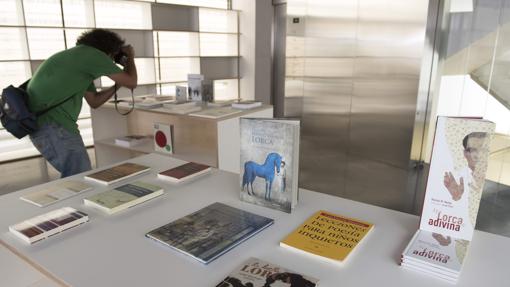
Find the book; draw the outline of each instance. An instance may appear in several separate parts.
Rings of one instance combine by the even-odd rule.
[[[29,219],[15,225],[9,226],[9,231],[14,235],[27,243],[32,244],[38,241],[42,240],[88,221],[89,219],[87,214],[70,207],[64,207]]]
[[[237,109],[250,109],[262,106],[262,102],[258,101],[242,100],[243,101],[238,101],[231,104],[231,107]]]
[[[420,222],[420,229],[453,237],[459,239],[471,240],[475,225],[488,164],[489,149],[491,136],[495,128],[495,124],[487,120],[468,118],[438,117],[429,173],[428,177],[423,209]]]
[[[163,194],[163,189],[159,186],[140,181],[134,182],[120,186],[114,189],[102,192],[86,198],[84,200],[84,204],[101,210],[109,214],[113,214],[131,207],[154,198]]]
[[[428,231],[419,229],[415,233],[413,237],[402,254],[401,262],[403,266],[437,277],[451,281],[457,281],[459,277],[469,247],[470,241],[446,236]]]
[[[491,136],[495,129],[495,123],[478,118],[438,117],[437,122],[426,190],[419,228],[403,252],[401,259],[401,266],[405,269],[417,271],[453,283],[458,280],[468,248],[472,239],[488,164],[489,150]]]
[[[170,113],[179,114],[186,114],[202,110],[202,107],[195,102],[173,102],[169,103],[165,103],[162,108],[166,111]]]
[[[107,169],[102,170],[85,176],[84,178],[103,184],[109,185],[140,174],[149,171],[150,167],[133,163],[124,163],[112,167]]]
[[[215,100],[211,102],[207,102],[207,107],[220,107],[231,106],[232,103],[236,102],[236,100]]]
[[[49,205],[63,200],[78,194],[91,190],[93,187],[82,182],[73,180],[68,180],[70,181],[59,182],[51,185],[40,190],[35,191],[24,195],[20,197],[20,199],[40,207],[45,207]]]
[[[126,135],[128,136],[119,137],[115,139],[115,144],[120,146],[127,147],[131,147],[139,145],[147,141],[148,140],[147,136],[137,135]]]
[[[194,258],[202,263],[207,264],[241,243],[273,224],[273,219],[264,217],[217,202],[153,230],[147,233],[146,236],[175,250]]]
[[[290,120],[254,118],[240,118],[240,186],[241,190],[240,195],[241,200],[247,202],[264,206],[290,213],[293,207],[297,204],[298,196],[299,154],[300,130],[300,122],[296,120]]]
[[[162,172],[158,173],[158,178],[161,179],[170,181],[175,183],[179,183],[188,180],[190,180],[211,171],[211,167],[207,165],[191,162],[184,164],[174,168],[166,170]]]
[[[159,123],[154,123],[154,132],[153,134],[155,151],[158,152],[168,154],[173,154],[173,145],[172,130],[172,126],[167,124]]]
[[[195,112],[189,113],[190,116],[202,117],[205,118],[216,119],[236,114],[242,112],[242,111],[234,109],[228,106],[227,107],[211,108],[205,109]]]
[[[279,286],[291,286],[314,287],[318,286],[319,280],[314,278],[282,267],[256,258],[249,258],[240,265],[216,286],[217,287],[248,286],[256,287]]]
[[[325,259],[327,261],[337,263],[345,260],[348,256],[367,234],[373,228],[373,224],[359,220],[335,214],[322,210],[317,212],[307,220],[280,242],[280,246],[302,253],[312,255],[317,258]]]

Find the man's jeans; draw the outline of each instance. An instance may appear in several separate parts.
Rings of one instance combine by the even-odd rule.
[[[91,170],[91,164],[82,139],[80,135],[72,133],[66,130],[59,125],[50,123],[42,126],[34,133],[29,136],[32,142],[37,149],[50,164],[61,173],[62,178],[86,171]]]

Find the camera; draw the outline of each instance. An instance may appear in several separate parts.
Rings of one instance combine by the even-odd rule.
[[[122,49],[114,56],[114,60],[116,64],[117,63],[123,66],[125,66],[127,62],[128,58],[128,56]]]

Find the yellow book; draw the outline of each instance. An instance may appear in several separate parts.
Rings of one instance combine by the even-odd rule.
[[[372,228],[373,224],[320,210],[309,218],[300,226],[280,242],[280,246],[292,249],[309,254],[315,255],[321,258],[331,260],[335,262],[343,261]]]

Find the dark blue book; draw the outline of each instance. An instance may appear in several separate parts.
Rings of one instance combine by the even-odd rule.
[[[220,203],[216,202],[193,213],[148,232],[146,236],[178,251],[190,256],[203,263],[207,264],[272,224],[274,220],[245,211]]]

